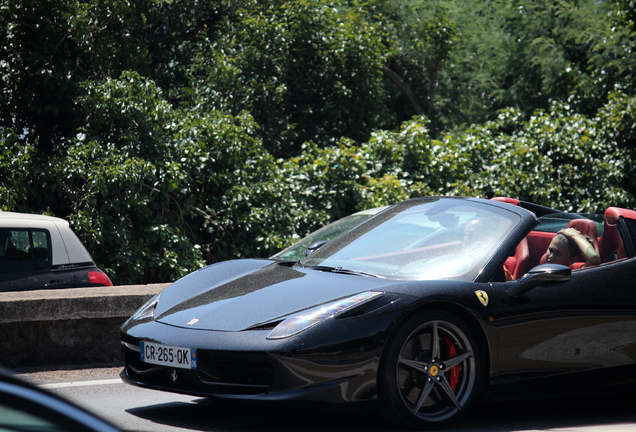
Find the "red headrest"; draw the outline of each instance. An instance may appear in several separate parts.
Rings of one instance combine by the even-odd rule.
[[[582,234],[590,237],[593,243],[593,245],[598,254],[599,250],[598,241],[596,226],[595,222],[589,219],[574,219],[569,222],[568,228],[574,228]]]

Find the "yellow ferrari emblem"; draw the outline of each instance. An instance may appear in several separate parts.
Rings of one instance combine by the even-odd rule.
[[[429,372],[430,376],[434,377],[438,375],[439,371],[439,368],[436,366],[431,366]]]
[[[480,290],[479,291],[475,291],[475,293],[482,304],[484,306],[488,306],[489,300],[488,294],[484,291]]]

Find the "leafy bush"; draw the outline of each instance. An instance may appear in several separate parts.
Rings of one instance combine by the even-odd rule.
[[[636,100],[631,94],[633,29],[633,8],[626,3],[581,2],[581,8],[559,5],[551,10],[530,2],[535,15],[506,2],[443,2],[426,8],[412,1],[331,2],[302,0],[263,2],[252,0],[205,2],[182,0],[138,4],[99,2],[95,7],[65,0],[10,1],[0,11],[4,43],[0,43],[0,172],[1,209],[49,213],[69,219],[97,261],[118,284],[172,281],[203,265],[230,258],[268,256],[320,226],[355,211],[425,195],[509,196],[572,211],[598,211],[610,205],[635,206]],[[400,72],[389,83],[382,72]],[[465,126],[472,118],[493,120]],[[407,117],[413,112],[427,112],[429,117]],[[412,98],[404,99],[410,85]]]
[[[29,194],[30,178],[29,173],[33,172],[32,165],[32,161],[34,150],[32,146],[19,140],[14,131],[0,127],[0,177],[2,180],[0,183],[0,210],[9,211],[7,210],[19,211],[28,209],[28,205],[27,198]]]
[[[196,50],[197,54],[189,68],[192,84],[186,93],[197,110],[221,110],[235,115],[244,110],[249,111],[257,121],[264,145],[275,157],[286,157],[291,154],[297,154],[304,142],[311,141],[324,145],[334,138],[343,136],[359,141],[366,140],[373,129],[388,123],[390,115],[384,101],[386,97],[381,69],[386,51],[373,24],[366,22],[352,10],[343,14],[327,2],[299,0],[266,2],[247,1],[214,32],[204,32]]]

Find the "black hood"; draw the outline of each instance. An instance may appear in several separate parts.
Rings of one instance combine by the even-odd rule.
[[[396,283],[382,279],[353,275],[339,274],[283,265],[267,260],[233,260],[210,266],[188,275],[167,288],[162,294],[155,313],[156,321],[170,325],[195,329],[226,331],[240,331],[282,319],[297,312],[367,291],[383,291],[383,287]]]

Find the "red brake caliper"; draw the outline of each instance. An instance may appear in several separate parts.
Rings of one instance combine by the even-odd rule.
[[[446,376],[449,382],[451,389],[455,390],[459,380],[460,367],[461,366],[457,365],[447,372]],[[446,349],[447,358],[452,358],[457,355],[457,351],[450,339],[444,337],[443,339]]]

